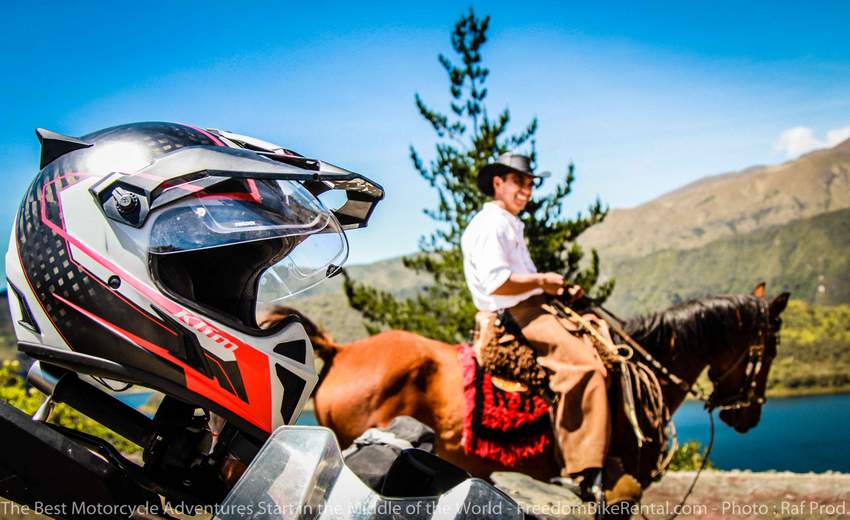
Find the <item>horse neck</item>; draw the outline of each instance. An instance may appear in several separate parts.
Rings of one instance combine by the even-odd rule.
[[[743,331],[742,314],[748,301],[748,297],[711,297],[678,305],[650,316],[630,321],[626,326],[627,332],[646,348],[661,365],[684,382],[688,388],[692,387],[705,369],[722,350],[740,342]],[[671,414],[684,402],[687,392],[653,367],[661,384],[663,398]]]
[[[709,364],[707,361],[700,360],[696,360],[692,358],[685,359],[684,355],[679,357],[671,361],[668,360],[662,361],[662,365],[682,380],[688,388],[692,387],[696,382],[699,376]],[[656,374],[659,378],[661,382],[663,399],[672,415],[679,406],[683,403],[687,396],[687,392],[680,386],[671,382],[661,374],[656,371]]]

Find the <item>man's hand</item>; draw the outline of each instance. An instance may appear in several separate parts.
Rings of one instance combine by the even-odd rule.
[[[564,279],[562,275],[555,273],[550,272],[546,273],[541,273],[539,280],[540,286],[544,291],[545,293],[556,296],[562,295],[564,291]]]
[[[575,284],[565,288],[565,281],[563,276],[557,273],[548,272],[546,273],[512,273],[508,279],[501,286],[491,293],[494,295],[512,295],[524,293],[537,288],[541,288],[546,293],[555,296],[561,296],[567,294],[569,303],[584,296],[582,289]]]
[[[567,297],[565,298],[567,305],[581,299],[585,296],[585,294],[581,286],[577,285],[571,285],[566,288]]]

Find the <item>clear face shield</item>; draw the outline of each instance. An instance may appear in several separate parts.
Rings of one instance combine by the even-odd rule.
[[[205,187],[196,183],[188,182],[165,188],[162,195],[168,196],[168,190],[183,190],[191,193],[179,193],[176,201],[159,212],[149,224],[148,252],[157,255],[170,255],[262,241],[273,241],[275,248],[259,261],[262,272],[259,278],[257,300],[258,310],[313,287],[338,270],[348,256],[347,240],[336,216],[297,181],[231,178]]]

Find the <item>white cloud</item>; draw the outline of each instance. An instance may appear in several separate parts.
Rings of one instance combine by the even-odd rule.
[[[774,150],[782,153],[788,158],[794,158],[811,151],[822,148],[832,147],[849,138],[850,138],[850,126],[829,130],[826,134],[826,140],[822,141],[818,139],[810,128],[801,126],[785,129],[774,144]]]
[[[774,145],[775,150],[783,153],[788,157],[795,157],[812,150],[822,147],[822,143],[816,139],[811,129],[806,127],[799,126],[784,130]]]
[[[828,147],[834,146],[842,142],[850,137],[850,126],[840,128],[831,130],[827,132],[826,137],[826,143]]]

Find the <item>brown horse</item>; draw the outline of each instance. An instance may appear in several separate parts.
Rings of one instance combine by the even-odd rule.
[[[344,345],[336,344],[308,321],[304,320],[319,355],[325,362],[314,397],[318,422],[333,429],[343,447],[370,427],[383,427],[399,414],[411,416],[433,427],[438,436],[438,455],[485,479],[494,471],[518,471],[544,481],[558,475],[560,468],[551,447],[542,454],[509,468],[493,461],[465,453],[462,442],[465,407],[462,376],[457,347],[404,331],[390,331]],[[768,303],[762,283],[752,295],[709,297],[674,306],[662,312],[630,321],[624,329],[666,367],[691,386],[707,366],[714,386],[713,402],[726,405],[719,417],[742,434],[759,422],[770,363],[775,356],[781,313],[787,304],[789,293],[784,293]],[[638,454],[635,438],[621,410],[616,410],[610,454],[620,458],[626,471],[637,477],[644,487],[650,483],[658,452]],[[683,389],[659,375],[664,400],[672,414],[687,396]],[[748,370],[749,363],[754,352],[763,352],[759,370]]]

